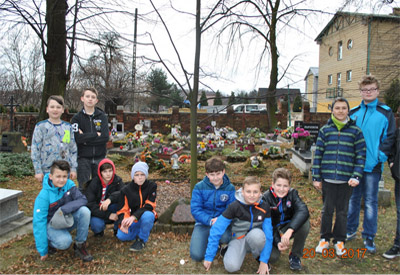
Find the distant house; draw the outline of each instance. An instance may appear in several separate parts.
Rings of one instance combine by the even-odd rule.
[[[310,67],[305,77],[305,92],[306,96],[305,97],[310,104],[310,112],[316,112],[317,110],[318,96],[318,73],[319,71],[318,67]]]
[[[285,98],[285,96],[289,95],[290,97],[290,101],[293,105],[294,100],[297,96],[301,96],[301,94],[300,89],[284,89],[278,88],[280,89],[276,89],[275,98],[276,96],[276,101],[279,102]],[[268,88],[259,88],[258,91],[258,97],[260,97],[262,98],[262,102],[265,102],[267,93],[268,92]]]
[[[344,12],[337,12],[334,16],[317,37],[315,41],[320,45],[319,50],[319,60],[317,106],[317,112],[328,112],[332,99],[338,96],[343,96],[347,98],[352,108],[360,103],[360,96],[358,82],[363,75],[370,74],[375,75],[381,82],[381,96],[383,95],[383,91],[388,88],[393,80],[400,78],[400,8],[393,8],[393,14],[387,15],[368,14]]]

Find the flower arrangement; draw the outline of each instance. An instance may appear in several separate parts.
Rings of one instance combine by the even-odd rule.
[[[309,131],[305,130],[304,129],[304,128],[297,127],[295,132],[292,135],[294,139],[303,140],[310,140],[311,138]]]
[[[286,129],[282,130],[280,134],[281,136],[282,137],[286,139],[291,139],[293,132],[293,127],[291,127],[293,126],[289,127]]]

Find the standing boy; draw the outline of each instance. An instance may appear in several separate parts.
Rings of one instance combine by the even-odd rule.
[[[203,180],[196,184],[193,190],[191,202],[191,212],[196,222],[191,238],[190,249],[190,255],[193,260],[198,261],[203,261],[206,250],[211,227],[214,225],[217,219],[231,202],[235,201],[235,189],[225,172],[225,166],[222,160],[217,157],[212,157],[206,161],[205,165],[206,175]],[[221,238],[221,243],[226,244],[231,240],[231,232],[230,227],[224,232]]]
[[[377,231],[378,213],[378,187],[383,169],[383,163],[387,160],[389,155],[392,150],[395,137],[395,129],[396,129],[394,116],[390,107],[378,101],[379,89],[379,82],[373,75],[368,75],[363,77],[359,84],[362,100],[361,104],[350,111],[350,118],[356,121],[356,125],[361,128],[365,141],[367,150],[363,176],[359,185],[354,188],[349,204],[347,224],[347,241],[351,240],[356,237],[359,220],[361,204],[361,198],[364,197],[364,216],[362,236],[364,240],[364,245],[369,253],[376,253],[376,248],[374,240]]]
[[[346,237],[347,216],[349,201],[351,195],[354,187],[358,185],[363,175],[366,151],[366,147],[363,135],[360,128],[348,117],[349,109],[349,104],[347,100],[341,97],[337,97],[332,103],[332,114],[330,119],[327,124],[320,129],[317,141],[313,167],[313,183],[316,188],[322,190],[323,206],[321,222],[320,241],[316,249],[316,253],[323,253],[323,249],[328,249],[330,241],[333,237],[333,243],[337,256],[342,256],[345,252],[344,245]],[[336,210],[334,229],[332,226],[333,215]]]
[[[272,185],[268,191],[264,193],[263,198],[269,205],[271,209],[271,213],[273,230],[273,246],[270,259],[270,263],[276,262],[279,258],[281,252],[290,248],[290,239],[294,238],[291,252],[289,254],[289,265],[291,270],[302,270],[301,260],[306,239],[308,235],[310,227],[309,218],[309,212],[307,206],[301,199],[298,194],[298,191],[290,187],[291,181],[291,174],[286,168],[278,168],[272,173],[273,180]]]
[[[155,211],[156,205],[156,193],[157,187],[156,183],[148,180],[148,165],[144,162],[138,162],[133,165],[131,172],[132,181],[121,189],[121,195],[119,201],[122,205],[121,209],[116,213],[118,214],[120,227],[116,237],[122,241],[127,241],[136,240],[130,247],[130,251],[140,251],[144,248],[154,224],[157,214]]]
[[[389,160],[389,164],[391,169],[393,179],[395,180],[395,198],[397,210],[397,220],[396,233],[394,243],[392,247],[387,251],[382,256],[388,259],[392,259],[400,256],[400,126],[396,131],[396,141],[394,150],[393,150]]]
[[[237,191],[235,195],[236,200],[228,206],[221,216],[220,215],[211,229],[204,261],[204,266],[207,272],[210,268],[218,248],[219,240],[226,230],[228,226],[232,224],[232,240],[229,242],[228,247],[223,259],[225,268],[228,272],[238,272],[240,269],[247,252],[251,252],[254,258],[259,261],[259,267],[257,273],[262,274],[269,274],[269,268],[268,263],[272,247],[273,240],[270,208],[267,202],[261,200],[261,183],[257,177],[251,176],[245,178],[242,188]]]
[[[79,188],[82,190],[84,184],[90,179],[96,176],[98,163],[106,157],[106,144],[109,139],[108,119],[105,113],[99,108],[95,106],[98,101],[98,91],[94,88],[89,88],[84,90],[81,97],[81,101],[83,102],[83,109],[72,117],[71,122],[75,137],[75,140],[78,146],[78,164],[77,177],[79,184]]]
[[[91,211],[91,217],[90,226],[95,236],[103,236],[106,224],[114,223],[114,233],[116,236],[117,230],[117,223],[118,217],[116,213],[118,209],[118,202],[120,194],[120,190],[123,186],[122,178],[115,174],[115,165],[110,159],[104,158],[99,164],[98,175],[90,181],[90,183],[85,192],[88,201],[87,206]]]
[[[56,249],[65,250],[69,248],[72,242],[72,238],[70,232],[76,228],[76,236],[74,246],[75,254],[85,262],[92,261],[93,257],[86,251],[86,243],[90,219],[90,210],[86,207],[87,199],[76,187],[73,181],[67,178],[70,172],[70,167],[67,161],[61,160],[54,161],[50,169],[50,173],[44,176],[42,189],[37,197],[35,201],[33,216],[33,232],[36,244],[36,248],[40,255],[42,261],[46,259],[49,254],[54,254]]]

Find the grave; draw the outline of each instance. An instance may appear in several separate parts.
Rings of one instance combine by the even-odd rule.
[[[3,106],[10,107],[10,131],[8,132],[3,132],[2,135],[1,142],[0,151],[6,152],[19,153],[25,152],[26,150],[22,142],[21,137],[21,133],[17,132],[14,132],[14,127],[13,123],[14,119],[14,108],[19,106],[19,104],[15,103],[14,102],[14,98],[15,97],[11,96],[9,105],[8,103]]]
[[[1,188],[0,189],[0,236],[3,236],[11,232],[15,232],[22,227],[32,222],[32,217],[25,217],[23,211],[18,211],[18,198],[22,196],[23,192],[18,190],[5,189]]]
[[[391,191],[387,189],[384,188],[384,181],[383,176],[379,182],[378,197],[378,205],[381,206],[386,207],[390,207],[391,203]]]
[[[300,153],[299,151],[292,149],[287,150],[292,153],[292,158],[291,156],[290,162],[294,164],[296,168],[300,170],[303,175],[303,176],[308,177],[312,164],[312,153],[311,151],[307,151],[303,153]]]

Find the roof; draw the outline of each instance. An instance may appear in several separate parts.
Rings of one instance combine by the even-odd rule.
[[[305,81],[307,78],[310,74],[310,73],[314,75],[314,77],[318,77],[319,73],[319,68],[317,67],[310,67],[304,79]]]
[[[396,15],[391,15],[371,14],[363,13],[343,12],[337,12],[329,22],[319,34],[316,38],[315,41],[317,42],[321,41],[323,36],[327,33],[332,24],[335,22],[338,17],[342,17],[357,16],[362,17],[369,18],[372,20],[391,20],[400,21],[400,16]]]
[[[297,95],[301,96],[301,94],[300,89],[296,89],[278,88],[280,89],[276,89],[276,95],[275,93],[276,98],[279,98],[288,94],[289,92],[290,96],[290,99],[293,100]],[[269,92],[268,89],[269,88],[259,88],[258,91],[258,96],[265,97],[267,92]]]

